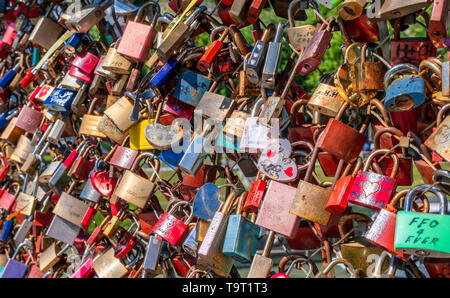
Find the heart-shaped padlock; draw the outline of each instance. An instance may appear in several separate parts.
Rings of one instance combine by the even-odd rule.
[[[93,173],[92,173],[90,177],[92,186],[103,196],[106,197],[110,197],[113,193],[115,188],[118,181],[118,179],[114,177],[109,177],[109,171],[105,172],[101,171],[97,171]]]

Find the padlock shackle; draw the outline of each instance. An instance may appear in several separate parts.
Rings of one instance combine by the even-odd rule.
[[[406,196],[405,201],[405,206],[404,210],[411,213],[414,198],[418,195],[422,193],[431,192],[437,196],[439,200],[441,208],[439,214],[444,215],[448,213],[448,206],[447,199],[444,193],[437,188],[431,185],[430,185],[422,184],[424,185],[419,185],[411,189]]]
[[[396,193],[386,207],[387,210],[394,213],[397,213],[398,208],[402,209],[402,203],[404,203],[405,198],[410,189],[405,189]],[[429,212],[430,204],[428,199],[425,195],[421,195],[423,196],[419,198],[423,201],[422,213],[427,213]],[[420,197],[416,197],[413,201],[413,208],[414,206],[414,201]],[[399,205],[397,209],[397,204]]]
[[[405,73],[416,74],[416,76],[419,72],[419,69],[415,66],[411,64],[406,63],[404,64],[399,64],[394,66],[386,72],[385,76],[384,77],[384,83],[385,89],[387,89],[391,83],[394,76],[400,73]]]
[[[390,253],[384,250],[383,251],[377,260],[375,264],[375,268],[372,274],[373,277],[381,277],[382,272],[381,272],[384,262],[387,257],[391,258],[391,259],[395,257],[390,254]],[[390,266],[388,270],[389,271],[391,266]]]
[[[157,16],[159,16],[160,12],[160,7],[158,3],[153,1],[154,0],[149,0],[149,1],[140,6],[138,11],[134,19],[134,22],[137,22],[142,21],[142,14],[147,7],[151,5],[155,7],[157,12],[156,12],[155,16]],[[153,19],[152,24],[156,24],[156,20],[159,18],[157,17]]]
[[[300,99],[296,101],[295,101],[293,105],[291,107],[289,115],[290,116],[290,120],[292,125],[296,125],[297,121],[296,122],[295,114],[299,111],[301,107],[305,106],[308,104],[309,100],[304,99]]]
[[[402,137],[404,136],[403,132],[398,129],[394,127],[386,127],[377,131],[374,136],[374,150],[378,150],[381,149],[380,140],[381,136],[386,133],[400,137]]]
[[[399,159],[395,152],[390,152],[390,150],[388,149],[378,149],[370,154],[366,160],[363,170],[367,172],[371,166],[372,163],[375,157],[380,155],[389,154],[393,160],[394,163],[390,178],[393,179],[395,178],[398,172],[399,168]]]
[[[370,224],[371,222],[372,224],[372,219],[366,215],[358,213],[351,213],[349,214],[343,215],[340,219],[338,223],[338,227],[339,233],[341,239],[349,232],[347,231],[346,231],[345,227],[348,221],[353,220],[359,220],[364,221]]]
[[[446,116],[447,111],[450,109],[450,103],[442,107],[439,111],[437,117],[436,127],[439,127],[443,121],[445,116]]]
[[[192,206],[189,202],[185,201],[179,201],[172,206],[168,212],[169,214],[173,214],[179,206],[186,205],[188,206],[190,210],[190,214],[188,218],[186,219],[184,223],[187,225],[192,221],[194,214],[193,216],[193,211]]]
[[[160,163],[158,158],[153,153],[149,152],[144,152],[146,153],[141,153],[136,159],[133,164],[130,170],[131,172],[135,172],[137,169],[141,160],[145,158],[151,158],[151,160],[155,160],[155,166],[154,166],[156,171],[159,171],[160,167]],[[156,179],[156,175],[154,172],[152,176],[150,179]],[[152,177],[155,176],[154,178]]]
[[[338,259],[335,259],[331,262],[328,265],[324,270],[316,275],[316,277],[322,276],[326,276],[337,264],[343,264],[346,268],[349,273],[353,276],[356,273],[354,268],[352,264],[348,261],[346,259],[340,258],[336,258]]]
[[[370,104],[371,108],[374,107],[380,111],[382,119],[378,119],[376,119],[380,121],[383,126],[389,127],[393,126],[391,124],[391,120],[389,116],[388,112],[385,107],[383,103],[380,103],[382,102],[375,98],[370,100]],[[372,113],[375,113],[375,111],[372,111],[371,109],[371,115],[377,118],[377,115],[373,114]]]
[[[295,0],[290,2],[288,9],[288,17],[290,29],[295,27],[294,14],[298,12],[299,8],[301,11],[301,7],[297,8],[294,12],[294,7],[298,6],[303,2],[307,2],[307,9],[309,8],[315,10],[320,14],[320,8],[317,3],[316,1],[306,0]],[[316,13],[316,18],[318,24],[319,22],[320,24],[321,20]]]

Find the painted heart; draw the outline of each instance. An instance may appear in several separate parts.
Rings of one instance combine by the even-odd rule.
[[[292,177],[293,175],[293,169],[294,168],[290,167],[285,170],[284,169],[284,173],[289,177]]]
[[[269,145],[267,147],[260,156],[257,166],[260,171],[265,175],[269,177],[274,180],[279,181],[287,182],[291,181],[297,177],[298,170],[295,161],[289,158],[292,151],[290,142],[286,139],[275,139],[270,141]]]
[[[103,196],[106,197],[110,197],[113,193],[117,183],[118,179],[113,177],[109,177],[109,171],[105,172],[101,171],[96,171],[90,176],[92,186]]]
[[[275,152],[269,149],[267,152],[267,156],[269,159],[275,156],[277,154]]]
[[[370,180],[366,180],[361,183],[361,186],[365,196],[365,198],[367,198],[378,192],[381,188],[381,187],[378,182],[368,181]]]

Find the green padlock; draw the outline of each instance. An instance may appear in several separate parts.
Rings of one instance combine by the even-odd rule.
[[[407,195],[405,201],[405,211],[399,211],[397,215],[394,246],[395,250],[407,254],[424,257],[443,258],[450,258],[450,217],[447,213],[447,200],[445,195],[438,189],[429,185],[420,185],[413,188]],[[440,214],[432,214],[411,212],[412,204],[414,198],[425,192],[429,192],[433,193],[439,198],[440,204]]]

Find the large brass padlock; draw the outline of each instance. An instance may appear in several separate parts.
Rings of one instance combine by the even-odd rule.
[[[149,153],[143,153],[139,156],[135,160],[131,169],[126,171],[120,182],[115,189],[114,194],[126,201],[139,207],[140,208],[144,208],[147,202],[150,198],[154,191],[156,186],[155,182],[160,165],[159,160],[153,154],[148,152]],[[142,177],[135,173],[134,173],[139,165],[139,162],[146,158],[151,158],[156,162],[154,167],[155,171],[149,180]]]

